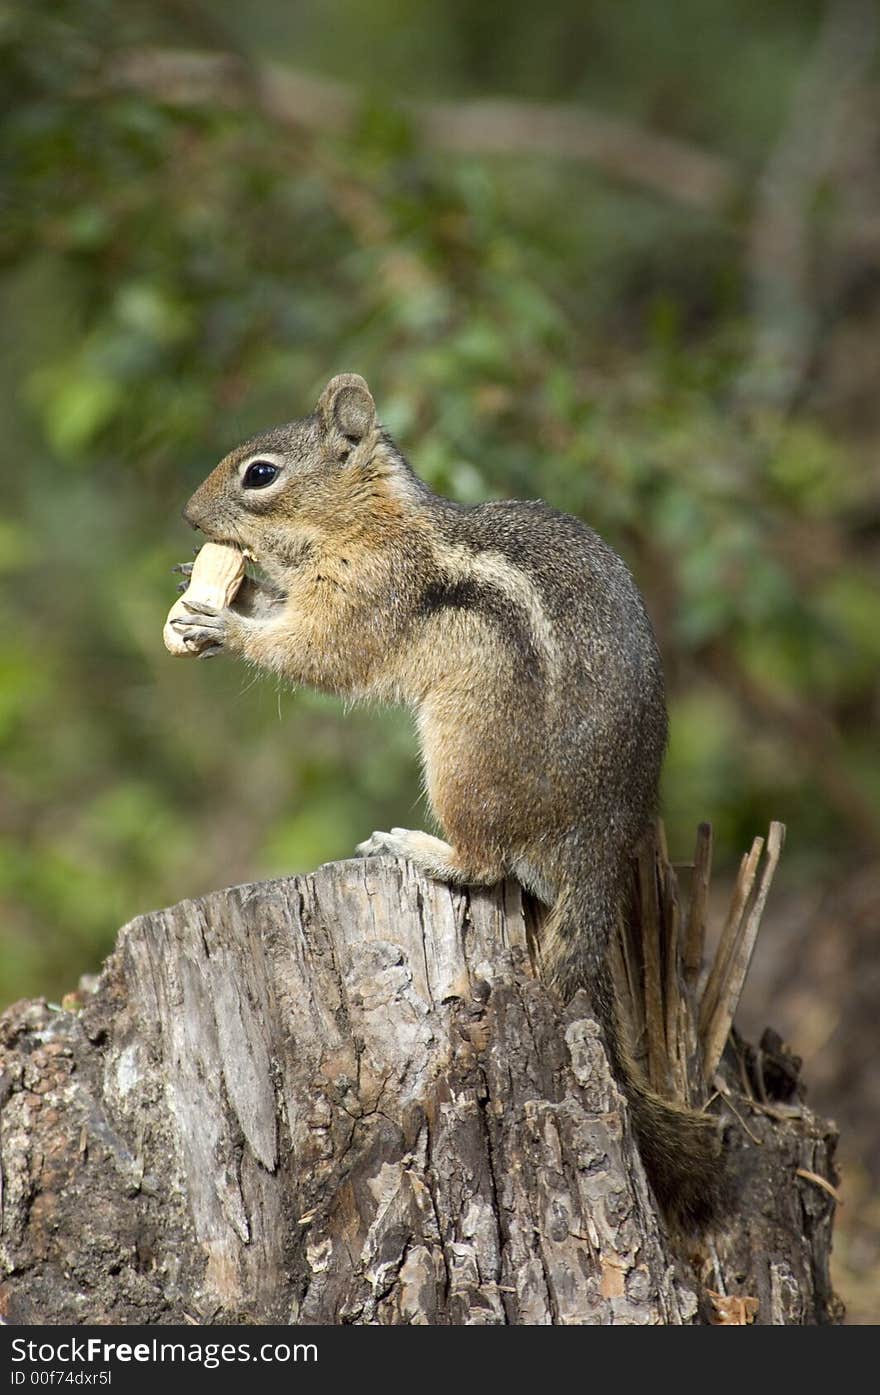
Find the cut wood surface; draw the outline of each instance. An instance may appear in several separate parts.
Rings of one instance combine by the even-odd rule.
[[[746,1179],[731,1225],[712,1237],[674,1242],[658,1216],[587,997],[582,993],[562,1012],[534,976],[530,949],[537,913],[515,885],[462,892],[423,878],[408,864],[384,858],[328,864],[313,875],[227,889],[138,918],[124,928],[98,982],[66,1011],[40,1001],[16,1004],[2,1019],[0,1311],[14,1323],[228,1322],[522,1324],[679,1324],[714,1322],[815,1323],[838,1316],[827,1273],[834,1198],[834,1130],[792,1098],[753,1097],[746,1054],[722,1064],[716,1108],[729,1099],[731,1144]],[[677,894],[672,870],[658,852],[658,953],[648,954],[652,1051],[677,1017],[656,995],[669,983],[665,918]],[[693,1024],[679,1024],[668,1066],[655,1059],[656,1074],[691,1092],[700,1077]],[[638,949],[627,941],[616,956],[618,972],[639,981]],[[651,863],[638,872],[646,895]]]

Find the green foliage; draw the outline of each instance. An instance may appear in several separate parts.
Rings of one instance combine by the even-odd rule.
[[[748,353],[746,240],[736,218],[701,215],[563,162],[453,157],[421,149],[391,90],[413,97],[495,90],[539,98],[580,98],[759,164],[815,30],[811,5],[693,2],[692,23],[667,24],[654,5],[468,6],[302,5],[298,32],[277,0],[217,9],[232,37],[363,84],[364,114],[352,139],[314,139],[217,106],[175,107],[109,84],[116,54],[130,44],[212,45],[203,11],[67,0],[51,5],[7,4],[0,23],[0,76],[11,107],[4,125],[5,202],[0,309],[17,331],[0,383],[6,440],[0,550],[4,639],[0,661],[0,899],[4,907],[4,994],[62,991],[103,955],[123,919],[156,905],[236,880],[303,869],[345,853],[374,827],[423,821],[414,741],[403,716],[352,711],[312,694],[292,694],[229,664],[174,662],[161,647],[161,626],[174,592],[170,568],[193,544],[178,515],[189,493],[221,454],[250,432],[308,410],[328,375],[353,368],[370,378],[384,420],[434,488],[470,502],[497,495],[540,496],[587,519],[628,557],[649,599],[668,662],[674,724],[665,788],[671,846],[685,858],[697,820],[712,817],[727,862],[773,816],[791,823],[788,858],[807,869],[852,841],[825,767],[832,750],[842,780],[868,802],[880,789],[880,756],[868,737],[880,655],[875,535],[861,525],[878,507],[863,439],[843,433],[807,399],[792,414],[748,405],[739,390]],[[822,731],[840,729],[839,745],[814,745],[777,714],[794,709],[818,715]],[[719,655],[752,685],[751,697],[727,679]]]

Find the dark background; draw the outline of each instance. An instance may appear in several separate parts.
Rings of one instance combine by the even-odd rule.
[[[844,1128],[836,1277],[856,1322],[880,1319],[880,1093],[874,1063],[880,1002],[880,747],[877,736],[880,641],[880,13],[866,1],[562,0],[541,7],[518,0],[229,2],[33,0],[0,11],[0,89],[4,94],[0,304],[6,349],[0,369],[3,440],[0,852],[2,996],[59,995],[100,964],[120,924],[138,912],[234,881],[305,869],[348,853],[372,828],[422,821],[415,744],[407,720],[284,689],[233,664],[172,661],[160,640],[175,584],[168,569],[193,547],[179,510],[198,481],[244,435],[307,411],[334,371],[361,371],[370,381],[382,418],[430,485],[463,500],[536,495],[586,518],[626,556],[646,595],[666,657],[673,726],[663,794],[672,857],[687,860],[698,820],[713,820],[719,885],[772,817],[789,826],[742,1018],[752,1032],[771,1021],[804,1057],[810,1099]]]

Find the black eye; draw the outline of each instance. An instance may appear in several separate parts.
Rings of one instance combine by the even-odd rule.
[[[267,461],[258,460],[249,465],[243,476],[243,487],[248,488],[262,488],[272,483],[279,473],[278,467]]]

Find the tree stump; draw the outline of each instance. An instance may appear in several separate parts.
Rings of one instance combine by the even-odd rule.
[[[710,1237],[676,1241],[659,1218],[587,997],[580,993],[564,1011],[547,995],[532,967],[537,910],[515,885],[464,891],[426,880],[405,863],[385,858],[326,865],[313,875],[237,887],[137,918],[124,927],[97,983],[62,1010],[40,1001],[16,1004],[2,1019],[0,1311],[12,1323],[686,1324],[703,1322],[818,1323],[839,1316],[828,1278],[835,1133],[798,1102],[792,1064],[776,1042],[759,1057],[730,1047],[715,1081],[748,1180],[728,1228]],[[675,936],[663,910],[677,912],[672,870],[656,849],[655,948],[636,965],[624,940],[618,970],[648,985],[665,952],[679,975],[661,974],[669,994],[659,1005],[682,1052],[669,1054],[669,1092],[696,1092],[685,1062],[699,1063],[698,1009],[688,980],[686,935]],[[677,992],[688,1010],[678,1022],[670,1008]],[[789,1102],[772,1098],[779,1079]]]

